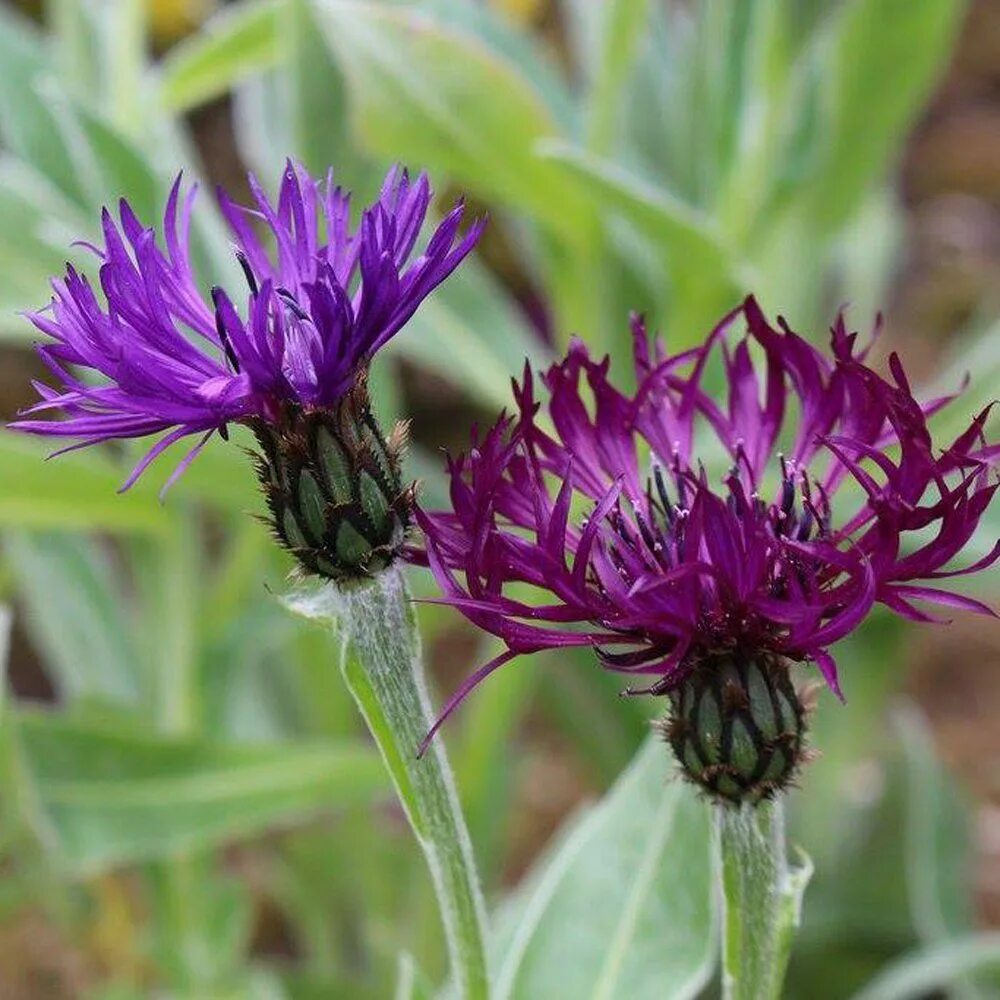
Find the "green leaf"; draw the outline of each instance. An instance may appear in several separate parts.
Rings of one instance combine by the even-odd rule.
[[[289,81],[283,72],[273,70],[249,77],[236,88],[233,94],[232,113],[236,144],[241,160],[261,178],[276,178],[281,176],[290,153],[300,154],[304,151],[298,146],[296,136],[296,121],[292,113]],[[314,122],[309,127],[322,130],[323,122]],[[340,131],[338,123],[331,127],[335,134]]]
[[[573,179],[589,191],[592,201],[607,213],[620,215],[640,234],[651,240],[661,253],[668,285],[669,316],[654,316],[654,321],[664,322],[672,331],[682,331],[677,347],[689,346],[700,339],[712,325],[752,284],[751,279],[722,240],[712,219],[660,187],[654,187],[613,162],[594,156],[577,147],[558,141],[546,141],[535,147],[541,158],[559,164],[565,176]]]
[[[619,699],[622,686],[621,677],[597,668],[590,648],[559,650],[549,669],[539,670],[539,698],[547,717],[558,729],[593,777],[603,785],[611,784],[628,765],[647,736],[652,719],[646,699]],[[608,705],[616,702],[616,711],[608,712]]]
[[[711,218],[662,189],[654,187],[612,162],[590,154],[568,143],[548,140],[535,148],[542,159],[559,163],[566,173],[585,186],[595,201],[624,216],[637,228],[680,259],[694,258],[722,275],[730,271],[729,252],[723,244]]]
[[[164,530],[171,514],[158,503],[152,483],[140,482],[127,493],[116,493],[126,475],[126,471],[108,461],[102,452],[71,453],[50,461],[45,460],[54,443],[7,431],[0,431],[0,480],[4,485],[0,495],[0,526],[53,529],[102,530],[118,533],[158,533]]]
[[[48,63],[47,54],[37,32],[19,16],[5,7],[0,7],[0,137],[7,148],[46,175],[71,200],[83,205],[86,199],[70,149],[61,134],[44,93],[57,83]]]
[[[84,92],[97,92],[101,72],[100,47],[95,24],[95,11],[86,0],[48,0],[45,11],[45,18],[53,43],[53,58],[66,85]]]
[[[953,986],[964,977],[974,973],[1000,970],[1000,933],[984,933],[964,937],[904,956],[891,964],[869,985],[854,995],[853,1000],[917,1000]]]
[[[708,809],[691,788],[679,779],[661,742],[651,737],[605,799],[560,835],[558,844],[529,876],[524,887],[500,911],[496,927],[496,995],[499,1000],[553,996],[654,998],[693,997],[706,985],[714,967],[717,950]]]
[[[906,704],[895,711],[893,720],[903,751],[907,787],[905,839],[904,844],[908,898],[916,937],[928,947],[975,931],[975,916],[972,889],[975,877],[973,868],[972,819],[966,798],[938,757],[927,721],[916,705]],[[959,993],[965,1000],[991,995],[994,990],[967,979],[961,982]]]
[[[216,434],[166,495],[164,506],[167,510],[181,498],[192,498],[234,515],[246,516],[263,512],[263,500],[252,464],[245,450],[257,448],[252,432],[241,426],[232,426],[229,431],[229,440],[225,441]],[[146,474],[151,477],[150,490],[157,490],[190,447],[193,439],[181,442],[167,450],[157,462],[158,470]],[[150,443],[144,442],[144,450]],[[138,460],[138,452],[133,458]]]
[[[85,230],[79,206],[70,201],[50,180],[24,161],[6,153],[0,153],[0,338],[22,341],[37,335],[37,331],[20,312],[27,308],[37,308],[47,300],[50,276],[63,270],[67,257],[77,257],[79,252],[66,250]]]
[[[469,259],[420,308],[401,335],[393,341],[393,348],[428,370],[452,383],[478,403],[494,410],[511,405],[510,379],[521,374],[526,359],[536,368],[547,361],[547,351],[486,270]]]
[[[540,675],[550,665],[536,660],[530,669],[501,670],[471,698],[459,720],[461,740],[456,746],[455,769],[472,840],[476,847],[477,857],[484,873],[496,872],[512,815],[511,805],[518,755],[510,740],[535,690]],[[496,640],[490,643],[477,643],[475,659],[470,657],[470,667],[486,662],[502,652],[503,646]]]
[[[11,628],[13,621],[13,615],[10,607],[5,604],[0,604],[0,682],[0,719],[6,707],[7,686],[7,670],[10,647]]]
[[[90,698],[137,706],[143,693],[141,669],[121,591],[115,583],[112,568],[105,554],[85,538],[71,535],[9,533],[3,550],[16,578],[25,616],[25,623],[61,694],[68,699]]]
[[[972,883],[969,819],[953,779],[947,774],[938,758],[926,720],[914,705],[897,709],[893,720],[902,745],[907,780],[905,852],[908,890],[914,926],[920,939],[927,944],[972,928],[974,923],[969,887]]]
[[[288,116],[293,145],[284,153],[293,154],[315,173],[324,174],[331,167],[335,168],[337,183],[354,190],[363,168],[360,157],[349,141],[348,133],[346,84],[341,71],[325,45],[309,0],[290,0],[282,24],[288,54],[279,86],[286,96],[284,114]],[[252,118],[249,127],[255,127]]]
[[[887,613],[876,613],[855,633],[838,645],[838,662],[845,665],[846,696],[850,703],[851,724],[846,726],[835,696],[825,689],[820,691],[818,709],[810,723],[811,742],[823,752],[807,766],[801,788],[789,800],[791,839],[808,846],[818,870],[810,895],[812,908],[823,884],[838,894],[853,887],[862,897],[852,909],[851,920],[857,922],[867,916],[874,921],[899,915],[897,909],[886,904],[890,896],[898,897],[903,884],[901,867],[885,864],[874,871],[859,845],[877,824],[889,828],[878,838],[878,849],[892,852],[898,860],[898,813],[879,824],[876,808],[882,796],[880,760],[885,751],[885,719],[890,698],[897,691],[904,633],[899,618]],[[890,782],[884,791],[895,797],[902,789],[898,782]],[[863,795],[856,787],[865,785],[865,773],[872,791]],[[859,878],[853,881],[844,874],[857,869]],[[873,936],[876,932],[874,926],[867,928]],[[882,907],[873,905],[882,898]]]
[[[96,205],[101,204],[115,206],[120,198],[126,197],[137,216],[148,224],[159,221],[162,214],[166,191],[149,157],[136,143],[98,115],[78,104],[67,101],[58,117],[65,135],[72,132],[76,141],[71,143],[90,163],[95,182],[91,203],[95,209],[88,229],[98,224]]]
[[[722,158],[722,173],[714,210],[728,234],[742,245],[754,246],[753,225],[767,226],[769,204],[795,162],[793,151],[810,117],[812,95],[808,83],[813,67],[808,60],[795,61],[794,10],[801,0],[769,0],[744,4],[744,18],[731,25],[729,42],[733,55],[728,87],[727,155]]]
[[[217,1000],[228,994],[224,987],[243,980],[255,922],[255,891],[249,881],[238,873],[226,873],[214,855],[207,852],[195,856],[181,855],[144,866],[143,875],[150,908],[142,929],[150,942],[151,957],[164,984],[176,985],[183,997],[210,996]],[[234,992],[234,997],[249,997],[249,992]]]
[[[438,22],[480,39],[490,51],[499,56],[527,82],[543,100],[548,110],[562,129],[571,134],[577,131],[580,117],[577,98],[571,90],[554,48],[534,33],[527,31],[498,4],[470,3],[466,0],[420,0],[415,4],[410,0],[403,0],[403,5],[409,2]],[[400,0],[387,0],[398,5]]]
[[[374,2],[364,4],[345,0],[313,0],[318,23],[349,81],[354,126],[368,148],[376,154],[421,165],[475,193],[526,211],[554,233],[572,241],[589,237],[590,209],[576,186],[553,165],[533,156],[535,142],[558,133],[556,122],[541,95],[510,61],[474,34],[418,10]]]
[[[617,134],[621,89],[626,80],[648,18],[649,0],[611,0],[611,2],[594,6],[600,8],[602,19],[600,34],[603,42],[598,71],[591,87],[587,102],[589,115],[588,127],[589,147],[599,153],[604,153],[610,148]]]
[[[432,988],[417,965],[413,956],[407,953],[401,953],[398,960],[398,972],[394,996],[394,1000],[430,1000],[434,995]]]
[[[839,661],[852,667],[848,697],[854,724],[845,730],[834,701],[815,713],[814,742],[823,755],[807,767],[802,787],[791,800],[796,809],[796,837],[818,855],[815,883],[810,887],[806,921],[798,940],[790,972],[789,995],[808,992],[809,984],[822,979],[833,996],[851,996],[885,961],[907,949],[970,931],[969,817],[962,811],[956,787],[935,758],[920,718],[909,708],[895,714],[887,726],[887,699],[899,683],[893,669],[902,654],[899,644],[905,633],[896,619],[881,615],[841,647]],[[970,981],[962,996],[976,996]]]
[[[215,17],[197,33],[175,47],[161,64],[161,101],[169,111],[176,113],[188,110],[225,93],[236,83],[250,75],[272,67],[281,59],[283,52],[281,24],[285,5],[277,0],[259,0],[227,9]]]
[[[125,134],[132,135],[142,134],[145,123],[144,116],[146,107],[145,90],[147,64],[148,4],[145,0],[119,0],[114,4],[100,7],[96,15],[101,45],[102,77],[103,86],[98,98],[104,114]]]
[[[817,221],[830,230],[840,225],[854,209],[872,182],[884,174],[902,139],[944,67],[967,5],[961,0],[850,0],[840,11],[827,47],[823,79],[827,110],[821,130],[824,142],[819,164],[807,187]]]
[[[150,675],[152,715],[161,730],[173,733],[190,733],[201,720],[200,662],[198,637],[199,609],[202,604],[202,584],[205,565],[201,525],[195,516],[174,520],[169,532],[161,538],[136,540],[128,548],[131,576],[142,618],[137,637]]]
[[[88,874],[126,863],[161,858],[180,851],[212,848],[235,839],[254,836],[268,829],[298,823],[328,808],[369,801],[388,791],[380,759],[373,751],[350,743],[296,743],[262,746],[230,746],[199,739],[176,739],[39,712],[21,712],[14,718],[25,770],[33,789],[40,831],[59,862],[75,873]]]

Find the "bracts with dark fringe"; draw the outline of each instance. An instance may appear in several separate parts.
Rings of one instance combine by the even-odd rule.
[[[389,437],[384,437],[373,414],[364,377],[359,377],[354,387],[333,406],[313,409],[286,403],[276,423],[254,418],[248,422],[261,447],[255,462],[270,514],[269,524],[277,540],[294,555],[304,570],[342,583],[364,579],[389,566],[400,550],[411,522],[416,483],[402,484],[401,461],[407,437],[407,423],[397,423]]]

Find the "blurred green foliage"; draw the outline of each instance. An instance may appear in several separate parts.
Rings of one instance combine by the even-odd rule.
[[[643,310],[676,349],[692,343],[746,290],[819,337],[837,304],[851,299],[855,324],[867,326],[891,279],[898,214],[888,180],[906,133],[947,61],[965,8],[958,0],[560,0],[561,46],[547,45],[493,6],[468,0],[248,0],[230,5],[157,60],[147,53],[146,5],[138,0],[49,0],[41,28],[0,6],[0,336],[15,346],[33,335],[18,311],[44,302],[48,277],[88,254],[70,245],[97,233],[100,207],[125,195],[151,225],[177,170],[196,180],[218,167],[193,140],[190,113],[225,96],[241,160],[269,183],[290,154],[369,194],[386,160],[401,160],[490,208],[499,267],[473,262],[435,295],[388,353],[375,388],[386,412],[401,407],[396,358],[449,383],[476,409],[492,412],[507,403],[509,376],[550,354],[509,289],[527,287],[546,304],[557,348],[577,332],[626,368],[628,310]],[[103,997],[428,997],[443,971],[442,945],[427,878],[340,682],[332,638],[288,618],[269,593],[289,567],[248,512],[260,509],[241,449],[215,442],[160,505],[152,475],[118,496],[129,454],[88,450],[45,465],[43,445],[0,431],[0,525],[4,534],[2,582],[56,692],[54,706],[6,700],[0,744],[0,849],[6,873],[0,904],[6,923],[40,908],[73,945],[97,956],[86,996]],[[994,938],[970,938],[967,820],[913,711],[887,736],[886,702],[899,685],[900,628],[878,619],[841,656],[849,665],[850,717],[823,703],[815,727],[825,757],[808,771],[796,800],[795,830],[817,865],[789,996],[847,997],[894,957],[907,952],[864,996],[919,996],[922,975],[972,997],[989,993],[975,970],[998,962]],[[703,981],[707,893],[674,920],[660,912],[681,870],[690,892],[708,883],[702,813],[684,812],[647,749],[600,807],[564,833],[498,911],[497,962],[512,997],[566,996],[568,972],[600,984],[594,996],[694,995]],[[619,775],[647,732],[649,706],[615,699],[616,684],[581,654],[522,662],[489,682],[447,731],[488,893],[497,902],[519,829],[515,793],[533,763],[518,734],[526,717],[565,747],[587,784],[602,790]],[[443,665],[452,679],[491,654],[484,642],[451,635],[456,617],[428,605],[421,613],[429,646],[462,661]],[[203,193],[193,233],[205,286],[235,273],[219,216]],[[984,396],[1000,375],[996,327],[966,346]],[[418,449],[412,459],[434,495],[438,461]],[[859,797],[855,778],[868,767],[878,788]],[[95,944],[95,927],[118,926],[113,946]],[[946,435],[969,412],[942,416]],[[1000,534],[996,513],[978,544]]]

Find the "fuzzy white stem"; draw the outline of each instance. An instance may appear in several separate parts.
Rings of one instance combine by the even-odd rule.
[[[420,760],[415,754],[434,719],[424,677],[419,636],[406,585],[400,570],[394,566],[362,585],[351,588],[326,587],[304,607],[301,601],[293,601],[298,610],[313,617],[335,616],[343,643],[342,670],[346,682],[361,711],[390,772],[400,800],[427,861],[433,881],[446,936],[453,979],[463,1000],[483,1000],[490,995],[484,944],[485,910],[469,837],[443,743],[436,738]]]

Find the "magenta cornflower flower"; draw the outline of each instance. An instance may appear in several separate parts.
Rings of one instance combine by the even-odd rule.
[[[445,705],[438,726],[481,680],[520,653],[589,645],[607,668],[644,681],[626,692],[671,695],[672,715],[665,733],[689,775],[719,798],[763,798],[787,783],[803,755],[804,710],[787,674],[790,661],[812,661],[838,698],[841,690],[831,646],[860,625],[877,602],[912,620],[931,620],[918,602],[991,613],[984,603],[933,585],[934,580],[984,569],[1000,558],[1000,544],[972,566],[946,568],[968,542],[998,486],[992,469],[1000,449],[984,441],[986,410],[945,450],[935,453],[926,419],[952,397],[917,404],[897,356],[890,358],[891,382],[874,372],[840,316],[832,328],[832,356],[827,356],[781,323],[773,329],[752,297],[724,318],[702,346],[672,356],[649,341],[642,319],[632,318],[637,391],[627,396],[608,381],[609,360],[594,361],[579,340],[544,376],[548,418],[542,420],[530,369],[514,388],[517,416],[504,415],[467,455],[449,461],[452,510],[417,513],[427,547],[412,556],[428,562],[449,604],[506,644],[506,651],[471,675]],[[712,376],[725,378],[727,399],[720,405],[704,385]],[[705,471],[714,462],[728,470],[719,477]]]
[[[252,427],[263,449],[259,471],[278,536],[310,570],[335,578],[378,567],[398,546],[409,519],[413,493],[399,483],[399,433],[386,442],[372,417],[364,384],[369,360],[412,316],[424,298],[452,272],[476,244],[483,222],[459,236],[464,207],[460,202],[443,219],[418,257],[413,255],[431,200],[430,182],[422,173],[414,182],[398,167],[388,172],[378,199],[352,228],[350,197],[328,178],[319,182],[289,161],[274,204],[251,175],[252,207],[237,206],[220,190],[219,199],[247,285],[239,294],[216,287],[204,296],[192,268],[188,236],[196,188],[181,197],[180,177],[169,194],[163,220],[163,248],[123,198],[117,224],[106,209],[103,214],[103,247],[91,246],[98,259],[101,296],[72,265],[54,285],[50,306],[28,317],[50,340],[37,349],[60,388],[35,383],[40,399],[12,428],[45,436],[77,439],[62,452],[115,439],[162,435],[130,473],[122,488],[128,489],[160,453],[184,437],[199,437],[167,481],[168,488],[216,431],[224,437],[231,422]]]

